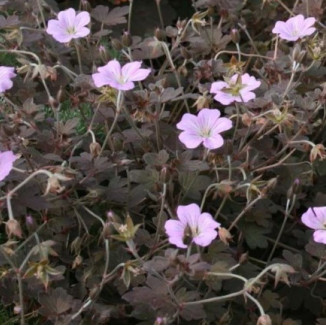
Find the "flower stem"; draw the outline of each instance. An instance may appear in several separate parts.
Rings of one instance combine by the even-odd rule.
[[[74,41],[74,45],[76,50],[77,57],[79,68],[80,75],[81,74],[83,74],[82,65],[81,57],[80,53],[79,46],[76,41]]]
[[[295,203],[296,197],[295,193],[293,196],[291,207],[290,205],[291,201],[291,199],[289,198],[287,199],[285,213],[284,219],[277,237],[275,241],[274,245],[271,251],[267,260],[267,264],[271,260],[278,244],[285,227],[287,221],[291,211],[293,208]]]
[[[119,90],[116,102],[116,111],[114,119],[112,124],[104,140],[99,156],[101,156],[111,135],[117,123],[121,111],[123,98],[123,94],[121,90]]]

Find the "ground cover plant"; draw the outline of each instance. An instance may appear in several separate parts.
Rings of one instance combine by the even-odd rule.
[[[58,3],[52,0],[1,0],[0,5],[0,214],[0,274],[1,322],[15,324],[273,324],[324,324],[326,320],[326,246],[326,91],[325,2],[321,0],[240,0],[146,1],[140,6],[138,1],[87,1]],[[148,16],[155,17],[155,26],[143,24]]]

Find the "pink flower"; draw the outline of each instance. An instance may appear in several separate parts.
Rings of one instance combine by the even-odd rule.
[[[313,235],[314,241],[317,242],[326,244],[326,206],[322,207],[314,207],[310,208],[302,215],[301,219],[304,224],[310,228],[315,230],[314,234]]]
[[[90,32],[89,28],[84,27],[89,24],[90,20],[90,16],[88,12],[83,11],[76,15],[76,11],[72,8],[67,9],[58,13],[58,18],[56,21],[55,19],[49,20],[48,25],[46,32],[51,35],[59,42],[64,43],[69,43],[72,39],[76,39],[87,36]]]
[[[166,221],[165,226],[165,230],[169,238],[169,242],[175,245],[180,248],[187,248],[187,246],[183,241],[188,240],[195,243],[200,246],[208,246],[216,238],[218,233],[215,229],[220,227],[220,224],[215,221],[212,216],[208,213],[201,213],[198,204],[191,204],[186,206],[178,206],[177,211],[177,215],[180,220],[170,220]]]
[[[211,93],[215,94],[214,99],[224,105],[228,105],[235,101],[238,102],[247,102],[255,98],[256,96],[252,91],[260,86],[261,82],[256,80],[255,78],[246,73],[246,74],[242,75],[234,74],[229,80],[223,81],[219,81],[212,83],[210,91]]]
[[[93,74],[92,77],[96,87],[100,87],[105,85],[109,85],[113,88],[120,90],[129,90],[134,88],[135,86],[133,82],[136,81],[141,81],[147,78],[150,72],[150,69],[140,69],[141,61],[132,62],[125,64],[122,68],[119,62],[115,59],[110,61],[109,61],[107,65],[98,68],[98,72]]]
[[[12,169],[13,165],[13,163],[17,158],[12,151],[7,151],[0,153],[0,181],[4,180],[9,174]]]
[[[225,143],[220,133],[224,131],[228,130],[232,128],[232,121],[227,118],[220,118],[220,111],[216,109],[208,109],[206,108],[199,111],[198,117],[192,114],[186,113],[182,116],[181,121],[177,124],[177,128],[184,131],[179,134],[180,141],[188,148],[194,148],[198,147],[203,142],[203,146],[209,149],[215,149],[220,147]]]
[[[274,33],[279,35],[283,39],[290,41],[296,41],[301,38],[308,36],[315,32],[316,28],[312,27],[315,24],[316,20],[313,16],[305,19],[303,15],[298,15],[289,19],[285,22],[280,21],[276,22],[275,26],[272,31]]]
[[[12,82],[11,78],[13,78],[17,75],[14,72],[15,68],[14,67],[0,66],[0,93],[2,93],[9,89],[13,86],[13,82]]]

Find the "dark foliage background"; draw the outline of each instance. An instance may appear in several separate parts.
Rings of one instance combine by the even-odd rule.
[[[0,294],[6,323],[18,323],[23,317],[26,323],[69,324],[193,323],[198,324],[250,324],[265,323],[296,324],[325,323],[326,282],[324,276],[325,246],[314,242],[308,229],[300,221],[301,214],[311,206],[322,206],[326,204],[325,122],[326,103],[325,64],[325,2],[321,0],[275,1],[208,0],[184,1],[135,0],[132,12],[128,1],[41,1],[0,1],[0,65],[15,66],[18,74],[13,87],[2,99],[0,114],[0,150],[13,150],[19,157],[10,176],[1,183],[1,217]],[[168,243],[163,227],[166,220],[175,216],[176,207],[194,202],[203,205],[230,233],[232,240],[226,234],[198,253],[195,247],[190,255]],[[205,155],[202,147],[189,151],[180,143],[176,127],[187,107],[193,113],[204,107],[219,108],[224,116],[238,119],[238,127],[225,135],[226,143],[222,148]],[[125,109],[107,147],[100,148],[113,121],[117,93],[111,88],[96,89],[91,79],[92,72],[113,58],[126,63],[130,57],[153,69],[151,75],[137,89],[125,93]],[[58,43],[44,31],[44,22],[54,17],[58,11],[70,7],[90,11],[92,19],[90,36],[78,42],[83,66],[80,74],[75,47]],[[237,108],[233,105],[225,107],[214,101],[209,91],[211,83],[235,72],[249,72],[262,82],[256,99]],[[276,41],[271,31],[276,21],[289,19],[289,12],[316,17],[318,33],[294,46],[293,42]],[[246,291],[264,308],[264,319],[255,302],[242,295],[231,297],[244,286],[240,279],[223,273],[240,275],[250,281],[264,272]],[[8,225],[6,194],[22,182],[26,182],[11,198],[16,225]],[[235,27],[240,35],[241,58],[230,34]],[[40,169],[55,173],[56,178],[49,180],[47,175],[39,174],[27,181],[28,177]],[[189,305],[185,303],[206,299],[214,302]],[[292,79],[293,60],[301,63]],[[227,300],[211,299],[230,294]],[[156,6],[162,8],[162,23]],[[130,21],[130,34],[124,34]]]

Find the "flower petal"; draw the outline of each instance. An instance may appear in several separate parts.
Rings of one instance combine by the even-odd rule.
[[[223,146],[224,142],[224,141],[223,137],[219,134],[214,134],[216,135],[212,135],[208,138],[204,138],[203,143],[204,147],[205,147],[211,150],[219,148]]]
[[[314,232],[313,237],[315,242],[326,244],[326,230],[318,230]]]
[[[213,82],[210,89],[210,93],[214,93],[213,94],[223,89],[224,88],[228,87],[228,84],[226,82],[222,81],[215,81],[217,82]]]
[[[12,169],[13,165],[14,162],[17,158],[12,151],[7,151],[0,153],[0,181],[4,180],[9,174]]]
[[[179,139],[187,148],[192,149],[197,147],[202,143],[203,139],[201,136],[193,132],[183,131],[185,132],[181,132],[179,136]]]
[[[326,219],[326,207],[313,207],[311,208],[310,208],[302,215],[301,219],[304,224],[309,227],[316,230],[319,229],[325,229]]]
[[[76,12],[73,8],[69,8],[69,9],[62,11],[61,10],[58,14],[58,20],[63,23],[63,27],[67,28],[75,26],[75,24],[74,26],[76,16]]]
[[[212,229],[207,231],[205,232],[207,233],[202,233],[199,235],[193,238],[193,242],[200,246],[204,246],[203,247],[210,245],[213,240],[216,239],[218,232]]]
[[[87,11],[83,11],[76,15],[76,16],[74,24],[77,30],[89,24],[90,22],[90,15]]]
[[[175,245],[180,248],[187,248],[187,247],[183,242],[184,233],[186,225],[182,224],[180,221],[174,220],[167,220],[165,224],[165,230],[169,238],[170,243]]]
[[[197,228],[198,224],[199,217],[201,213],[198,205],[193,203],[188,205],[182,206],[184,205],[179,205],[177,209],[177,215],[180,221],[183,225],[189,225],[190,227]]]

